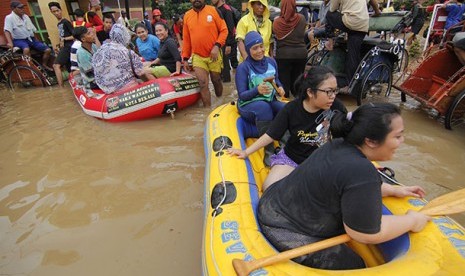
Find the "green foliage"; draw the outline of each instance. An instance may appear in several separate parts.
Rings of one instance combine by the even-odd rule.
[[[164,17],[167,19],[169,19],[176,14],[183,14],[188,10],[192,8],[192,5],[189,1],[178,4],[174,3],[170,1],[166,1],[164,6],[163,7],[164,13]]]
[[[280,5],[281,0],[269,0],[268,3],[270,5],[277,7],[281,6]]]
[[[165,1],[165,5],[163,6],[158,6],[158,8],[162,11],[163,17],[164,18],[168,20],[169,20],[176,14],[183,14],[187,11],[192,8],[192,3],[191,5],[190,1],[185,0],[183,1],[179,1],[180,3],[176,3],[177,1]],[[240,11],[241,9],[241,3],[245,0],[225,0],[227,1],[225,2],[234,7]],[[211,5],[211,1],[207,0],[206,3]]]
[[[234,7],[240,11],[241,11],[242,3],[243,2],[247,2],[249,1],[235,0],[226,0],[226,3]]]
[[[129,18],[129,23],[130,29],[134,30],[135,25],[139,23],[141,23],[142,19],[136,18],[131,18],[130,20]]]
[[[419,40],[417,39],[413,41],[409,49],[408,48],[409,53],[409,57],[411,58],[415,58],[419,57],[421,53],[421,49]]]

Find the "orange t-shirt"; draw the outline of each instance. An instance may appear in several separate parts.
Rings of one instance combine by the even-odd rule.
[[[189,58],[194,53],[203,57],[209,57],[212,49],[216,43],[220,43],[221,47],[225,45],[226,40],[228,33],[227,25],[215,7],[208,5],[206,5],[198,12],[193,9],[187,11],[184,16],[183,35],[183,41],[182,58]]]

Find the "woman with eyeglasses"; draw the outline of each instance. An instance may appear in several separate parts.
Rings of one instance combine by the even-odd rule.
[[[295,84],[295,88],[299,93],[299,97],[285,105],[272,122],[267,131],[258,140],[245,150],[230,148],[229,153],[244,159],[251,154],[258,150],[271,144],[276,140],[280,141],[288,130],[290,135],[285,146],[276,154],[271,156],[270,171],[262,186],[263,192],[272,184],[286,176],[290,173],[319,147],[328,140],[328,133],[329,121],[332,115],[335,110],[345,113],[347,112],[342,102],[335,98],[338,92],[336,79],[332,70],[324,66],[314,66],[307,72],[301,75],[297,80]]]
[[[416,211],[409,211],[404,215],[382,215],[382,196],[403,197],[407,196],[422,197],[426,194],[420,186],[395,186],[383,183],[371,160],[384,161],[391,160],[395,152],[403,141],[403,121],[398,107],[388,103],[371,103],[361,106],[352,113],[345,114],[337,111],[331,119],[330,133],[333,139],[317,150],[289,175],[271,186],[260,199],[258,209],[258,218],[261,231],[271,244],[281,252],[346,233],[355,241],[368,244],[376,244],[393,239],[409,231],[417,232],[422,230],[431,218]],[[315,268],[335,270],[365,268],[364,260],[345,244],[341,244],[293,259],[298,263]]]

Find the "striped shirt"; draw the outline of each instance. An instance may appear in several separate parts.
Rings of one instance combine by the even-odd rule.
[[[77,40],[75,40],[71,47],[70,62],[71,60],[71,71],[79,70],[78,66],[77,57],[77,51],[80,47],[81,49],[81,41]]]

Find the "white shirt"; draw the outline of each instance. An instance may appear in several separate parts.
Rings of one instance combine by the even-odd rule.
[[[9,32],[12,36],[13,39],[26,39],[34,36],[34,32],[37,30],[30,19],[28,15],[24,14],[22,18],[12,11],[10,14],[5,17],[4,30]]]

